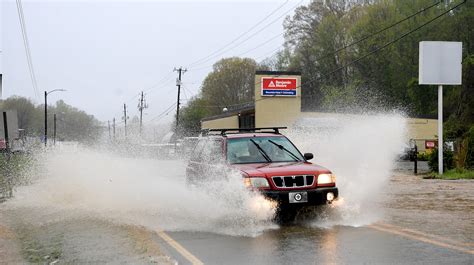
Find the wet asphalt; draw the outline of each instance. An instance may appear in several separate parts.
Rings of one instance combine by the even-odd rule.
[[[387,199],[384,203],[386,218],[373,224],[359,227],[345,226],[333,226],[326,229],[302,222],[281,225],[278,229],[268,230],[256,237],[243,237],[201,232],[166,232],[173,239],[197,259],[191,260],[155,235],[154,240],[161,245],[163,250],[180,264],[196,264],[196,260],[205,264],[474,264],[474,181],[454,181],[424,180],[419,176],[411,175],[412,163],[399,161],[396,173],[391,180]],[[421,163],[421,170],[427,170],[427,163]]]
[[[172,237],[196,257],[205,264],[474,264],[474,254],[467,253],[387,233],[368,227],[344,227],[340,226],[327,229],[306,228],[299,226],[290,226],[267,232],[260,236],[255,238],[226,236],[209,233],[173,232],[168,234]],[[193,264],[170,247],[164,247],[165,251],[181,264]]]

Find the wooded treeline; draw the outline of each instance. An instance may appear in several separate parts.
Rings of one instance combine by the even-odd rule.
[[[276,54],[259,63],[250,58],[228,58],[218,61],[203,83],[201,93],[190,101],[181,113],[181,130],[183,134],[199,131],[201,119],[207,116],[222,113],[222,107],[235,106],[252,101],[255,70],[285,70],[302,72],[302,98],[304,111],[348,111],[381,110],[401,109],[411,116],[436,117],[437,109],[437,89],[433,86],[418,86],[418,49],[420,41],[463,41],[463,85],[446,87],[444,98],[444,111],[448,138],[456,138],[462,136],[474,122],[474,2],[461,0],[449,1],[421,0],[412,1],[398,0],[375,0],[371,1],[349,0],[315,0],[296,9],[294,15],[287,17],[284,23],[285,41],[283,48]],[[423,25],[438,16],[441,16],[424,26]],[[456,9],[449,10],[460,4]]]
[[[53,115],[56,114],[57,120],[57,138],[62,140],[71,141],[78,141],[86,143],[94,143],[101,135],[101,124],[94,116],[67,104],[63,100],[58,100],[55,105],[48,103],[48,138],[52,140],[53,132]],[[34,137],[42,137],[44,134],[44,104],[36,105],[30,100],[26,98],[17,96],[13,96],[4,100],[0,100],[0,109],[5,110],[16,110],[18,118],[18,128],[25,130],[26,135]]]

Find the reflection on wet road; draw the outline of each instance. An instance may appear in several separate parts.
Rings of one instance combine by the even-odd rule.
[[[169,234],[187,249],[194,254],[205,264],[414,264],[418,263],[429,264],[472,264],[474,257],[474,253],[467,253],[396,235],[379,231],[368,227],[335,227],[328,229],[313,228],[298,226],[290,226],[267,232],[257,238],[235,237],[205,233],[174,232]],[[187,260],[177,257],[181,264],[188,264]]]
[[[197,232],[173,232],[167,233],[205,264],[474,264],[474,181],[453,181],[425,180],[418,176],[399,173],[393,176],[383,198],[378,202],[385,210],[384,221],[363,227],[337,226],[326,228],[315,227],[310,222],[283,226],[277,229],[267,231],[257,237],[239,237]],[[171,247],[164,248],[182,264],[190,263],[185,258],[175,253]]]

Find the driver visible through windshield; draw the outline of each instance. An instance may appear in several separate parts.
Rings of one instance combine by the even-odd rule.
[[[301,154],[289,140],[284,137],[249,137],[247,138],[241,138],[229,139],[227,145],[227,159],[232,164],[262,163],[277,162],[286,162],[305,161]]]

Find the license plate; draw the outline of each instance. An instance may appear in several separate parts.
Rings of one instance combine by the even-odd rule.
[[[292,203],[301,203],[308,202],[307,192],[290,192],[289,195],[289,202]]]

